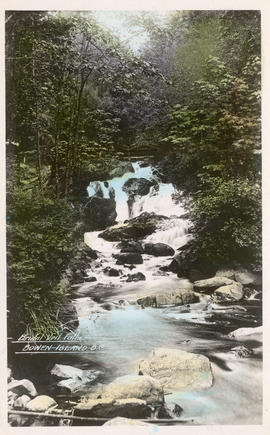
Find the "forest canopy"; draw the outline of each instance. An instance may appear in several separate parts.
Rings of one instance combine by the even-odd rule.
[[[215,265],[237,263],[261,270],[261,172],[260,155],[261,143],[260,82],[261,78],[260,13],[256,11],[236,11],[171,11],[161,17],[158,13],[140,12],[127,14],[125,21],[131,35],[139,32],[145,35],[144,43],[135,51],[98,21],[93,13],[75,13],[36,11],[10,11],[6,12],[7,176],[7,236],[9,310],[17,306],[14,321],[34,331],[46,331],[47,325],[53,325],[58,308],[69,296],[70,283],[66,278],[66,270],[83,237],[78,228],[81,197],[76,197],[76,189],[85,173],[107,165],[111,158],[123,159],[147,154],[161,168],[167,179],[183,192],[192,224],[193,238],[183,250],[183,264],[189,265],[201,258]]]

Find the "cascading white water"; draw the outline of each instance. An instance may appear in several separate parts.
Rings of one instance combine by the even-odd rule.
[[[143,196],[135,195],[132,207],[132,217],[136,217],[145,212],[153,213],[170,217],[174,217],[162,227],[160,227],[156,233],[145,240],[148,242],[161,242],[166,243],[176,248],[183,246],[187,241],[189,237],[187,234],[188,228],[188,224],[187,220],[178,218],[184,213],[184,208],[173,200],[173,197],[176,192],[172,184],[160,183],[154,174],[151,166],[141,167],[138,162],[133,164],[134,173],[129,172],[120,177],[116,177],[106,182],[101,182],[97,181],[91,182],[88,188],[88,193],[90,197],[98,193],[105,198],[109,198],[109,189],[113,189],[115,195],[117,218],[117,222],[123,222],[130,218],[128,206],[128,195],[123,191],[123,187],[126,181],[131,178],[144,178],[148,180],[155,180],[158,184],[158,190],[155,185],[151,187],[149,193]],[[85,242],[94,248],[101,252],[108,251],[113,248],[112,244],[98,239],[98,232],[93,232],[85,234]]]
[[[134,373],[134,362],[140,360],[149,352],[158,347],[172,347],[207,355],[209,351],[216,358],[212,364],[215,382],[210,390],[199,392],[182,392],[167,397],[167,401],[178,401],[184,409],[183,416],[192,417],[200,424],[213,424],[242,423],[260,424],[261,384],[260,380],[261,368],[260,360],[249,358],[234,361],[228,352],[228,338],[223,331],[209,329],[213,323],[209,320],[207,308],[209,296],[207,295],[197,303],[193,304],[191,309],[184,307],[169,307],[156,310],[151,308],[141,309],[136,300],[145,294],[149,295],[157,290],[172,290],[182,288],[192,288],[192,284],[187,280],[182,279],[171,273],[160,270],[160,266],[167,266],[171,261],[172,257],[158,257],[142,254],[143,264],[136,265],[133,271],[123,265],[117,265],[113,253],[119,253],[118,243],[109,242],[99,237],[100,231],[85,233],[85,240],[88,245],[99,252],[98,259],[91,262],[91,269],[89,275],[96,277],[97,281],[83,284],[89,293],[81,293],[75,304],[79,318],[79,330],[85,342],[101,344],[105,349],[101,352],[96,352],[91,355],[91,363],[96,362],[106,368],[105,373],[113,371],[113,377]],[[184,208],[173,199],[175,192],[173,185],[162,183],[158,183],[158,190],[154,185],[146,196],[135,196],[132,211],[133,218],[146,211],[169,217],[158,224],[155,232],[144,239],[141,244],[162,242],[174,248],[175,252],[189,240],[188,230],[189,223],[183,216]],[[155,177],[151,167],[142,167],[136,162],[133,166],[135,173],[130,172],[106,182],[92,182],[88,188],[89,196],[97,194],[106,198],[110,197],[110,189],[114,189],[116,203],[117,217],[119,224],[130,217],[127,201],[129,196],[121,189],[128,178],[145,178],[149,180]],[[139,272],[144,274],[146,280],[137,282],[127,282],[127,274]],[[118,269],[119,276],[107,276],[104,272],[107,266]],[[103,304],[104,300],[113,307],[108,310]],[[120,305],[120,300],[127,301],[126,305]],[[256,407],[254,408],[254,393],[256,397]],[[223,371],[222,367],[228,365],[228,369]],[[251,419],[250,410],[255,409]],[[229,343],[229,348],[237,344]]]
[[[131,178],[143,178],[149,180],[155,180],[158,184],[158,192],[155,188],[155,186],[151,187],[149,194],[144,196],[135,196],[135,200],[133,206],[133,218],[146,211],[167,216],[179,216],[184,213],[184,209],[173,201],[172,196],[176,193],[172,184],[159,183],[157,178],[153,173],[151,166],[144,167],[140,167],[138,163],[132,163],[134,172],[127,172],[122,176],[111,179],[106,182],[94,181],[89,184],[88,189],[88,193],[90,197],[94,195],[98,192],[105,198],[110,198],[109,190],[110,188],[114,190],[115,195],[117,219],[120,223],[130,218],[127,201],[129,196],[123,191],[123,187],[126,181]]]
[[[125,220],[129,218],[128,203],[127,205],[128,196],[123,190],[123,186],[129,178],[142,178],[155,181],[155,185],[151,187],[149,193],[143,196],[135,195],[132,207],[132,217],[138,216],[144,212],[154,213],[160,215],[168,217],[157,224],[157,228],[155,232],[144,239],[143,244],[148,243],[164,243],[176,250],[181,247],[189,240],[190,236],[188,233],[189,222],[181,217],[185,211],[183,207],[173,199],[176,193],[172,184],[160,183],[151,166],[142,167],[137,163],[133,163],[134,173],[130,172],[106,182],[91,182],[88,188],[89,195],[98,194],[105,198],[109,197],[109,189],[114,189],[116,203],[117,219],[120,225]],[[117,277],[108,276],[103,272],[106,267],[118,268],[112,254],[120,253],[116,242],[109,242],[99,237],[100,231],[85,233],[85,242],[92,248],[99,252],[99,259],[91,263],[91,269],[88,273],[96,278],[98,282],[105,286],[111,284],[124,286],[126,291],[128,291],[129,300],[135,300],[138,295],[146,291],[150,291],[160,288],[174,289],[179,287],[179,278],[171,274],[162,274],[159,267],[168,266],[172,259],[171,256],[157,257],[151,255],[143,254],[143,264],[136,265],[133,273],[138,272],[144,273],[146,280],[134,283],[128,283],[122,280],[121,275]],[[189,286],[188,280],[181,280],[181,286]],[[126,269],[121,271],[123,274],[131,272]],[[87,284],[90,286],[96,286],[95,282]]]

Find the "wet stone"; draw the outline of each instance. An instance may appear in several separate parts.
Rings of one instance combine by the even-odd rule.
[[[113,268],[108,266],[109,267],[106,267],[103,271],[105,275],[113,277],[116,277],[121,275],[122,271],[118,269]]]
[[[250,348],[246,346],[242,345],[240,346],[238,346],[231,349],[230,353],[234,354],[237,358],[246,358],[252,356],[254,353],[253,349]]]
[[[11,391],[16,394],[21,395],[26,394],[31,396],[34,397],[38,394],[34,385],[30,380],[26,379],[21,379],[23,380],[15,380],[11,381],[8,385],[8,391]]]
[[[121,253],[119,254],[114,254],[114,258],[118,259],[117,260],[117,264],[141,264],[143,263],[143,259],[140,253]]]
[[[146,278],[144,274],[140,272],[133,274],[128,274],[128,278],[127,278],[126,282],[135,282],[139,281],[146,280]]]

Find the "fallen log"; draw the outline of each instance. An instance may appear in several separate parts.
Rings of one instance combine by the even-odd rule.
[[[106,422],[112,419],[111,417],[107,418],[99,417],[85,417],[77,416],[66,414],[58,414],[26,411],[8,410],[8,414],[13,414],[32,417],[39,417],[57,419],[64,419],[76,421],[95,421]],[[158,424],[159,423],[164,424],[169,423],[180,423],[184,424],[188,423],[192,423],[195,421],[192,419],[160,419],[151,418],[147,419],[133,419],[135,420],[142,421],[148,423]]]

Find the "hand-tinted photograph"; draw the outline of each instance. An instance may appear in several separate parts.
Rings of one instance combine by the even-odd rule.
[[[174,425],[179,432],[183,425],[262,425],[262,269],[261,184],[261,15],[259,10],[168,10],[10,11],[5,13],[6,111],[7,296],[7,342],[8,354],[7,381],[8,425],[13,426],[100,426],[131,425],[155,427]]]

